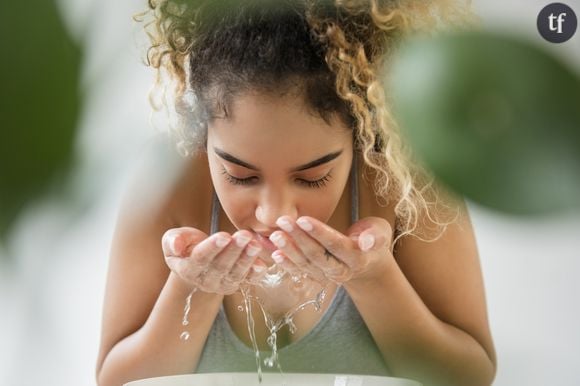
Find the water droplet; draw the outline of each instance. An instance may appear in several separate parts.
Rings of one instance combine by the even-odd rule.
[[[184,315],[182,320],[182,324],[183,326],[187,326],[189,324],[188,317],[191,307],[191,299],[193,295],[197,290],[197,288],[194,288],[189,294],[186,299],[184,310]],[[183,332],[180,337],[180,339],[185,341],[185,340],[189,339],[189,333],[185,332]]]
[[[297,293],[304,291],[305,287],[305,283],[302,281],[297,281],[299,282],[292,283],[292,290],[296,292]]]
[[[242,312],[244,310],[243,306],[239,305],[237,308],[238,311]]]

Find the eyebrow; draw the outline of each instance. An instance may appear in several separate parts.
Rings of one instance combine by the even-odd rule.
[[[291,173],[305,170],[313,168],[329,162],[335,159],[340,156],[343,152],[342,148],[341,150],[331,153],[314,160],[307,163],[291,169],[289,172]],[[214,151],[218,156],[227,161],[238,165],[255,171],[259,171],[259,169],[255,166],[239,159],[232,155],[218,148],[214,147]]]

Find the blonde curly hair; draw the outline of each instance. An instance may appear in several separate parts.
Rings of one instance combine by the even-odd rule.
[[[338,113],[353,130],[355,149],[365,161],[365,179],[372,175],[375,193],[387,205],[394,199],[397,219],[395,244],[403,236],[412,235],[424,240],[438,238],[449,224],[455,222],[462,211],[462,201],[437,184],[432,176],[415,161],[411,150],[402,140],[384,85],[389,73],[389,62],[403,38],[416,33],[431,33],[444,28],[470,25],[474,19],[468,0],[159,0],[149,0],[149,9],[137,17],[145,26],[151,45],[147,53],[147,64],[157,69],[157,78],[150,99],[152,106],[158,110],[173,106],[177,119],[171,129],[177,140],[179,150],[184,155],[191,155],[203,148],[207,137],[207,122],[219,114],[228,115],[228,107],[232,97],[244,91],[257,90],[273,93],[285,92],[298,87],[310,108],[327,121],[329,114]]]

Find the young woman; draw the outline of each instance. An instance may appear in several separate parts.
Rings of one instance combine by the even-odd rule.
[[[176,127],[179,148],[188,155],[185,167],[160,195],[139,187],[129,192],[119,218],[112,248],[104,310],[101,347],[97,367],[98,385],[119,385],[134,379],[197,372],[256,371],[255,357],[244,313],[237,309],[243,301],[239,285],[259,282],[267,268],[274,265],[292,274],[303,274],[327,286],[327,298],[319,311],[307,307],[295,315],[296,332],[278,331],[278,345],[281,364],[285,372],[351,373],[413,378],[427,385],[489,385],[494,378],[496,361],[486,313],[484,288],[473,231],[463,201],[445,192],[415,163],[399,137],[396,123],[389,114],[388,95],[381,82],[391,53],[403,36],[416,31],[429,31],[444,22],[458,23],[467,15],[465,5],[441,1],[355,1],[156,1],[150,0],[150,63],[173,81],[176,111],[181,119]],[[256,342],[261,350],[269,350],[265,342],[269,332],[261,316],[255,313]],[[185,298],[195,289],[191,297],[187,340],[180,339]],[[280,309],[287,311],[292,304],[281,292],[274,298]]]

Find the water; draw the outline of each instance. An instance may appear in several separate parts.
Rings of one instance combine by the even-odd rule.
[[[246,313],[246,318],[249,335],[255,355],[256,365],[259,383],[262,383],[262,364],[270,368],[276,367],[280,374],[284,374],[278,356],[278,347],[277,343],[278,333],[283,327],[287,325],[291,334],[296,333],[297,329],[294,320],[294,315],[309,306],[313,306],[315,310],[319,312],[326,297],[327,291],[326,285],[316,282],[309,278],[307,274],[295,275],[290,275],[273,265],[267,272],[261,282],[257,285],[246,283],[241,285],[240,290],[243,300],[243,304],[237,307],[238,311]],[[255,305],[257,305],[269,332],[266,342],[272,353],[262,360],[255,332],[255,323],[253,311]],[[189,324],[188,317],[191,307],[191,297],[196,292],[196,288],[187,296],[182,323],[183,327]],[[181,340],[185,341],[189,340],[189,334],[186,330],[179,335]],[[280,301],[281,297],[277,293],[283,294],[286,301]]]
[[[278,333],[283,327],[287,325],[291,334],[295,333],[297,329],[293,319],[296,313],[304,309],[309,305],[313,305],[316,311],[320,311],[324,300],[326,296],[326,287],[322,287],[313,299],[303,300],[280,316],[277,316],[276,308],[268,307],[268,302],[255,293],[258,287],[249,285],[242,285],[240,289],[244,302],[249,334],[255,354],[259,382],[262,383],[262,363],[267,367],[272,368],[276,367],[280,374],[284,375],[281,363],[278,356],[278,348],[277,343]],[[255,334],[255,322],[253,317],[252,306],[254,304],[258,305],[269,333],[266,342],[272,353],[262,361]],[[284,280],[284,274],[281,274],[279,278],[276,278],[277,286],[272,286],[273,281],[266,277],[262,285],[270,289],[278,287],[282,287],[285,283],[290,285],[288,289],[298,292],[306,287],[305,281],[306,275],[300,278],[301,283],[300,287],[296,287],[296,277],[292,277],[288,280]],[[273,298],[277,298],[274,294]]]
[[[258,379],[261,384],[262,380],[262,371],[260,359],[260,355],[255,334],[255,325],[253,317],[252,309],[252,305],[251,298],[247,295],[248,293],[247,289],[241,289],[244,301],[245,309],[247,320],[247,325],[250,338],[255,354],[256,363],[258,375]]]
[[[182,322],[182,324],[184,327],[190,324],[188,318],[191,307],[191,299],[193,295],[197,290],[197,288],[194,288],[190,293],[186,299],[186,304],[184,308],[184,314]],[[185,331],[183,331],[180,336],[180,339],[186,341],[188,340],[190,336],[189,332]]]

